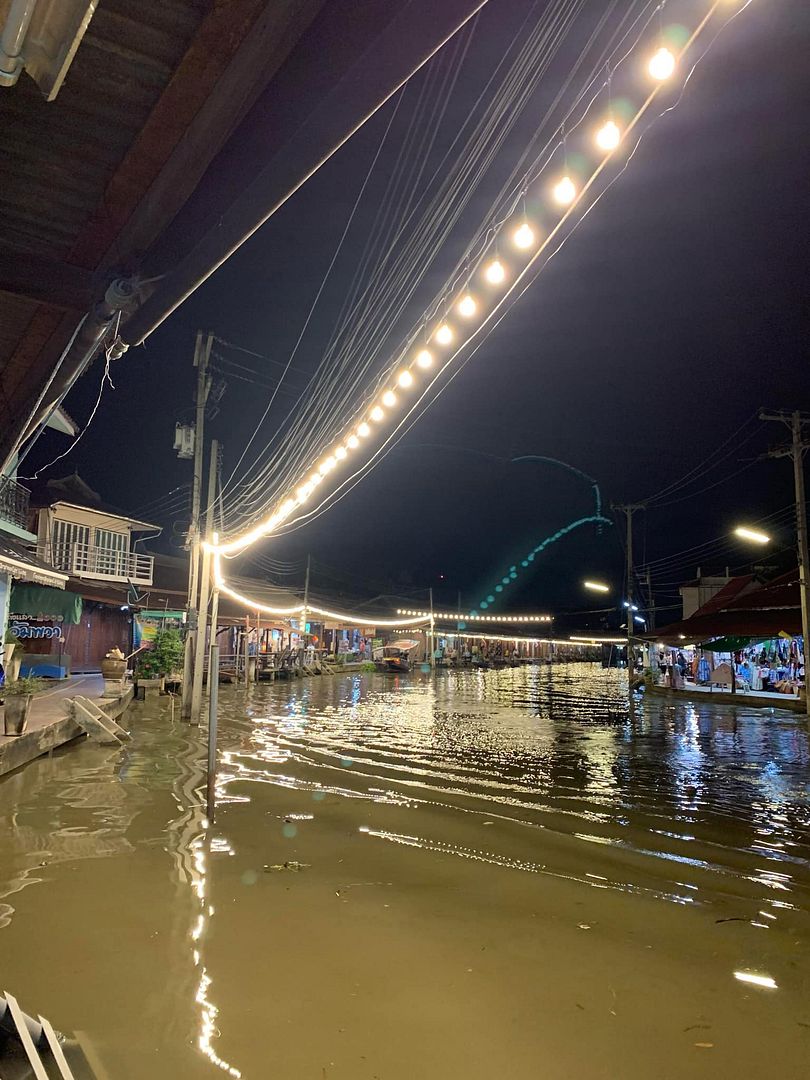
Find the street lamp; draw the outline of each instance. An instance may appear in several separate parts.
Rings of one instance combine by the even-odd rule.
[[[734,529],[734,535],[742,539],[763,545],[769,543],[771,538],[766,534],[760,531],[742,526]]]
[[[585,580],[583,583],[583,587],[594,592],[605,593],[609,593],[610,589],[608,585],[595,581]]]

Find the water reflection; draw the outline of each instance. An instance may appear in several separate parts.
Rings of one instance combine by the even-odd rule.
[[[447,674],[437,678],[312,680],[290,697],[283,687],[260,687],[252,692],[250,717],[241,706],[229,711],[229,731],[235,735],[223,757],[225,799],[250,799],[251,783],[309,789],[390,806],[430,807],[503,820],[575,843],[555,846],[554,857],[544,859],[543,872],[593,883],[595,874],[616,889],[647,892],[679,903],[712,902],[708,892],[721,888],[724,903],[732,896],[757,907],[771,903],[775,892],[806,892],[808,739],[800,722],[790,714],[735,711],[711,704],[643,702],[632,719],[627,716],[622,675],[586,664]],[[678,880],[677,867],[691,869],[688,887]],[[380,831],[380,836],[402,844],[402,833]],[[627,873],[615,874],[618,851]],[[446,849],[445,839],[419,840]],[[798,878],[788,872],[788,865],[803,869]],[[598,847],[610,849],[610,855],[593,854]]]
[[[464,1004],[457,1042],[443,1025],[455,1061],[499,1003],[482,995],[482,1011],[470,1020],[474,998],[455,981],[485,961],[480,947],[497,938],[489,976],[500,1000],[516,982],[527,1000],[544,981],[525,972],[547,972],[555,994],[532,1006],[562,1024],[556,995],[577,1015],[586,983],[607,998],[609,1023],[622,1018],[622,1054],[641,1037],[628,1017],[644,1013],[647,955],[662,963],[657,978],[679,986],[660,1013],[673,1014],[706,986],[706,997],[678,1031],[709,1027],[705,1012],[753,999],[760,1010],[777,1001],[785,1024],[809,1026],[802,960],[809,946],[808,738],[802,717],[700,703],[645,701],[628,717],[622,675],[583,664],[397,678],[352,676],[222,690],[217,823],[205,822],[205,733],[143,709],[133,712],[134,739],[126,748],[77,747],[8,777],[0,786],[0,940],[11,983],[59,989],[30,963],[30,925],[13,910],[55,912],[76,896],[95,913],[80,942],[81,970],[102,969],[112,940],[118,941],[117,909],[133,922],[118,948],[129,972],[119,1015],[114,994],[91,994],[101,1038],[120,1051],[112,1076],[266,1076],[268,1052],[283,1060],[278,1076],[329,1076],[337,1050],[327,1039],[322,1060],[288,1063],[355,1001],[358,1025],[383,1006],[381,962],[399,956],[394,992],[408,979],[409,957],[427,943],[423,978],[385,1019],[407,1031],[433,980],[443,989],[430,1014]],[[650,1069],[597,1065],[612,1038],[592,1015],[599,1033],[590,1067],[572,1060],[555,1075],[653,1075]],[[140,1003],[158,1056],[130,1066],[135,1011],[127,994]],[[453,1075],[452,1064],[425,1070],[405,1053],[400,1066],[376,1066],[378,1076]],[[536,1069],[514,1070],[511,1020],[491,1023],[508,1072],[523,1079]],[[638,992],[634,1009],[616,1010],[616,984],[624,976],[624,993]],[[154,935],[159,942],[159,976],[140,955]],[[385,903],[360,905],[360,888],[386,890]],[[250,1030],[257,1014],[266,1018],[271,1049]],[[288,859],[305,874],[263,874],[264,864],[280,869]],[[356,1060],[335,1077],[375,1075]],[[105,861],[82,885],[68,872]],[[590,1039],[567,1029],[567,1045],[588,1047]],[[477,1073],[467,1060],[465,1076],[495,1076],[497,1063]],[[691,1063],[680,1059],[672,1075],[693,1075]],[[73,987],[64,984],[62,1010],[69,1012]],[[364,977],[372,989],[368,998],[354,1000]],[[726,1061],[716,1075],[737,1075]]]

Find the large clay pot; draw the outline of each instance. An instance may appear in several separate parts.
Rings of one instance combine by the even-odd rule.
[[[27,728],[28,716],[33,695],[15,695],[5,695],[4,722],[6,736],[21,736]]]
[[[106,680],[123,679],[126,673],[127,667],[127,661],[124,659],[105,659],[101,660],[101,671],[102,677]]]

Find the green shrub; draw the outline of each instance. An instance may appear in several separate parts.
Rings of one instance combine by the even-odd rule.
[[[3,696],[16,696],[33,695],[43,690],[45,685],[43,680],[40,678],[30,676],[26,677],[22,677],[13,682],[6,683],[2,689]]]
[[[184,650],[183,640],[179,631],[175,629],[162,629],[157,631],[152,647],[140,654],[137,663],[137,675],[144,679],[157,678],[171,674],[182,665]]]
[[[376,664],[372,661],[363,661],[360,666],[360,672],[376,672]]]

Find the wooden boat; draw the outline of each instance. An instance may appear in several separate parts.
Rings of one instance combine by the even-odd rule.
[[[373,660],[378,670],[397,673],[410,671],[413,665],[410,653],[421,644],[417,641],[402,641],[394,644],[376,648],[373,653]]]

